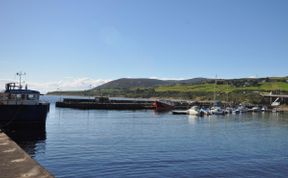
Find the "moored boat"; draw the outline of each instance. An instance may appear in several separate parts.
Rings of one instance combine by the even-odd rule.
[[[207,111],[203,109],[199,109],[199,107],[197,106],[192,106],[190,109],[186,110],[173,110],[172,113],[173,114],[177,115],[178,113],[178,115],[183,114],[181,115],[186,114],[196,116],[200,116],[209,115]]]
[[[245,106],[241,104],[232,112],[236,114],[244,113],[248,112],[248,108]]]
[[[29,90],[26,86],[23,90],[21,84],[11,83],[7,83],[4,91],[0,93],[0,128],[15,127],[32,127],[41,128],[45,127],[46,121],[46,117],[49,110],[49,103],[40,101],[40,92],[35,90]]]
[[[262,106],[261,111],[262,112],[266,112],[268,110],[267,106]]]
[[[217,106],[213,107],[210,109],[211,114],[218,115],[225,115],[225,111],[220,107]]]
[[[159,112],[164,111],[169,111],[175,108],[175,106],[172,102],[161,100],[156,100],[152,105],[156,111],[161,111]]]
[[[173,109],[172,114],[177,115],[184,115],[188,114],[188,110],[174,110]]]
[[[227,114],[231,114],[233,112],[233,108],[229,107],[226,107],[224,111],[226,115]]]
[[[198,106],[192,106],[189,110],[188,108],[188,113],[189,115],[202,116],[204,115],[204,112],[200,110]]]
[[[247,110],[250,112],[260,112],[261,110],[262,109],[258,106],[255,106],[250,109]]]

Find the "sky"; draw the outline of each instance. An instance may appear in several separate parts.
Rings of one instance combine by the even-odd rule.
[[[17,80],[16,73],[21,71],[27,73],[24,77],[25,82],[42,91],[87,89],[118,78],[148,78],[171,79],[187,79],[197,77],[237,78],[250,77],[287,76],[288,60],[288,0],[282,0],[125,0],[25,0],[0,0],[0,89],[6,81]]]

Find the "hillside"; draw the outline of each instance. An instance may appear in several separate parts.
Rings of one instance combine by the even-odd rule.
[[[152,87],[164,85],[168,85],[173,82],[160,80],[154,79],[136,78],[135,79],[121,78],[107,83],[97,87],[94,89],[121,89],[126,88],[143,87]]]
[[[137,97],[148,98],[152,97],[171,98],[176,98],[198,100],[213,100],[214,98],[225,101],[238,102],[245,102],[258,103],[262,102],[261,94],[270,92],[288,94],[288,77],[281,77],[275,78],[269,77],[271,78],[259,78],[253,79],[247,78],[222,80],[224,79],[218,79],[215,84],[215,80],[202,78],[198,78],[187,80],[168,80],[146,79],[121,79],[115,80],[90,90],[74,92],[64,92],[58,93],[54,92],[48,94],[77,95],[91,96],[102,95],[113,97]]]
[[[179,84],[191,84],[198,83],[203,81],[207,81],[209,79],[203,78],[196,78],[185,80],[160,80],[156,79],[136,78],[121,78],[107,83],[102,85],[95,88],[93,89],[116,89],[135,88],[149,88],[159,86],[163,86]]]

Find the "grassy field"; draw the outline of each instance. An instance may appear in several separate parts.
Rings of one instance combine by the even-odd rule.
[[[288,92],[288,83],[286,82],[264,82],[260,83],[256,86],[245,86],[237,87],[232,85],[222,84],[217,84],[217,85],[210,83],[203,84],[185,85],[164,86],[160,86],[155,88],[156,93],[157,92],[169,92],[167,91],[174,92],[204,92],[211,93],[209,92],[224,93],[230,93],[240,91],[251,91],[268,92],[278,90],[285,92]]]
[[[213,84],[195,84],[193,85],[182,85],[166,86],[162,86],[155,88],[155,91],[158,92],[165,92],[169,91],[176,92],[205,92],[209,93],[210,92],[214,92],[214,90],[217,92],[230,92],[234,90],[234,87],[227,85],[216,85],[216,86]]]

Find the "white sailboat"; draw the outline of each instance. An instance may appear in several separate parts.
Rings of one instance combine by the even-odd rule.
[[[280,102],[278,102],[279,98],[278,98],[273,102],[272,102],[271,106],[274,107],[280,106]]]

